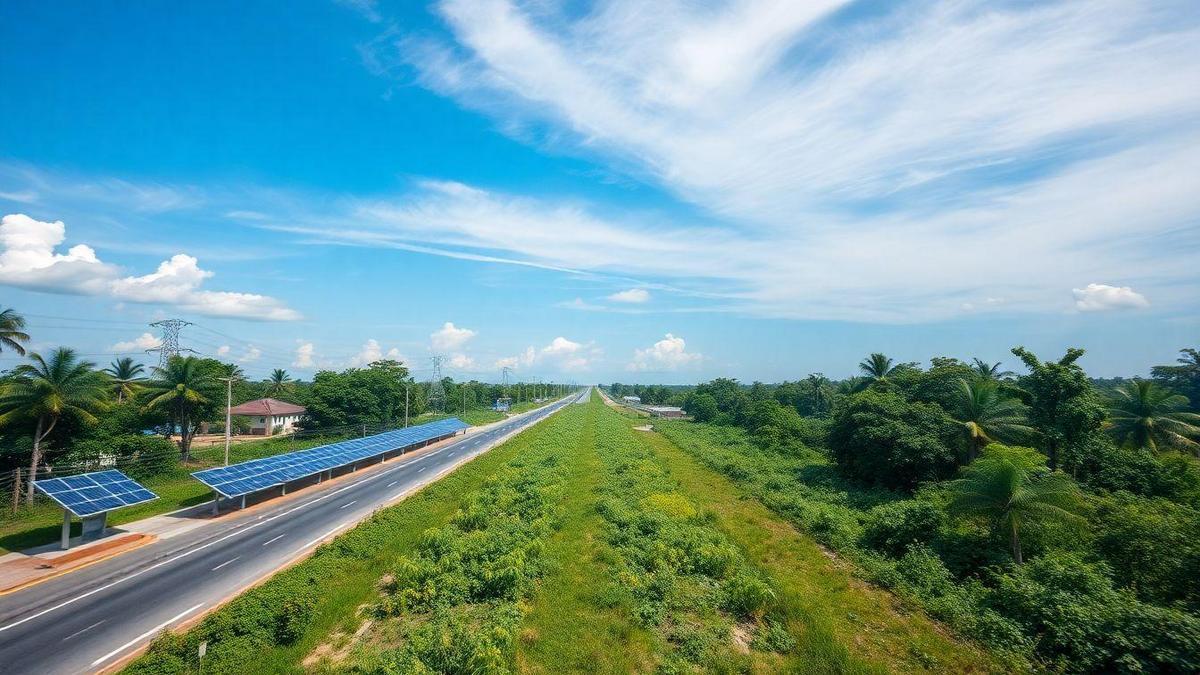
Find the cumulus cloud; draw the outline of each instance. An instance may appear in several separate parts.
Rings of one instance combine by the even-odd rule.
[[[150,333],[146,332],[135,338],[133,340],[116,342],[110,349],[114,352],[122,353],[129,352],[142,352],[160,347],[162,343],[161,339],[155,336]]]
[[[216,352],[217,356],[225,356],[230,353],[231,349],[230,345],[221,345]]]
[[[474,330],[456,327],[452,322],[446,322],[440,329],[430,334],[431,348],[436,351],[450,351],[460,348],[478,333]]]
[[[592,345],[585,345],[560,336],[555,338],[537,353],[537,362],[546,363],[565,371],[579,371],[588,369],[595,357],[599,355],[599,350]]]
[[[536,356],[536,352],[533,346],[528,346],[523,352],[517,355],[497,359],[494,364],[494,368],[502,368],[506,367],[514,369],[522,367],[529,367],[535,362]]]
[[[1082,289],[1073,289],[1076,309],[1084,312],[1139,308],[1149,307],[1149,302],[1145,297],[1128,286],[1118,287],[1102,284],[1091,283]]]
[[[382,347],[378,341],[372,338],[367,340],[363,345],[358,353],[349,360],[350,365],[356,367],[364,366],[372,362],[380,360],[383,355]]]
[[[613,293],[607,297],[610,301],[626,303],[647,303],[650,299],[650,294],[647,290],[640,288],[634,288]]]
[[[656,342],[648,349],[636,349],[632,360],[626,368],[633,371],[651,371],[676,370],[699,363],[703,358],[700,353],[686,351],[686,344],[683,338],[667,333],[663,339]]]
[[[261,349],[251,344],[242,355],[238,359],[239,362],[248,363],[256,361],[260,359],[262,354]]]
[[[295,358],[292,364],[293,367],[302,368],[312,368],[314,365],[315,347],[312,342],[296,341],[299,343],[295,351]]]
[[[463,353],[457,353],[450,356],[450,357],[446,363],[449,368],[459,370],[471,370],[475,368],[475,359]]]
[[[107,295],[118,300],[169,305],[204,315],[276,321],[296,320],[301,315],[277,299],[259,294],[204,290],[200,286],[215,273],[200,268],[197,258],[180,253],[163,262],[151,274],[120,277],[118,267],[101,262],[92,247],[82,244],[73,246],[64,254],[55,251],[66,240],[66,228],[62,221],[42,222],[21,214],[9,214],[0,221],[0,284],[24,287],[46,292],[97,295]]]
[[[101,262],[92,248],[82,244],[72,246],[64,255],[54,250],[66,240],[65,224],[61,221],[47,222],[38,221],[23,214],[9,214],[0,219],[0,283],[42,291],[78,294],[95,294],[104,292],[108,280],[118,274],[115,267]]]

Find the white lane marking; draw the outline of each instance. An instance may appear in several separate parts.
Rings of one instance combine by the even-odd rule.
[[[202,607],[204,603],[200,603],[180,613],[163,623],[153,628],[105,655],[94,661],[90,666],[94,667],[100,664],[125,650],[143,640],[154,635],[159,631],[167,627],[176,621]]]
[[[277,536],[263,543],[263,547],[270,544],[287,535],[285,533]]]
[[[339,507],[339,510],[347,508],[347,507],[351,506],[357,502],[357,500],[353,500]]]
[[[87,631],[103,623],[107,619],[103,619],[91,625],[64,638],[63,641],[66,641]]]
[[[399,482],[397,481],[393,481],[386,486],[386,487],[390,487],[389,488],[397,484]]]
[[[210,571],[216,571],[236,561],[242,557],[238,556],[218,565]]]
[[[418,473],[424,472],[425,471],[427,467],[421,467],[418,471]]]
[[[161,567],[168,565],[236,536],[249,532],[255,528],[351,489],[364,486],[375,480],[415,463],[429,458],[445,449],[443,448],[374,475],[336,489],[267,518],[249,524],[234,531],[179,554],[104,585],[85,592],[24,618],[0,627],[0,633],[16,627],[130,580]],[[318,539],[308,545],[321,541]],[[418,472],[425,471],[423,466]],[[338,526],[331,533],[343,526]]]
[[[344,527],[344,525],[340,525],[336,527],[317,538],[305,544],[301,549],[302,550],[306,549],[322,541],[335,533]]]

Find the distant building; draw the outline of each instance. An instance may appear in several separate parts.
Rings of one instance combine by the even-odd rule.
[[[633,404],[640,404],[641,400],[639,396],[633,395],[627,395],[622,397],[622,401]]]
[[[271,398],[263,398],[249,401],[233,407],[229,411],[231,415],[249,417],[251,426],[251,434],[271,436],[275,433],[290,433],[306,411],[305,407]]]
[[[686,416],[686,412],[681,408],[673,406],[643,406],[642,409],[648,412],[653,416],[668,418],[681,418]]]

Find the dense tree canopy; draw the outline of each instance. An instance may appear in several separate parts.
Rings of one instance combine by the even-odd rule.
[[[833,456],[839,467],[849,476],[862,481],[894,488],[912,489],[922,482],[950,477],[956,464],[956,453],[953,449],[957,432],[956,423],[936,404],[906,401],[900,394],[869,389],[847,398],[834,411],[829,440]]]

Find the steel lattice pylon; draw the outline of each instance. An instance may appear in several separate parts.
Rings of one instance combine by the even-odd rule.
[[[441,365],[445,357],[439,355],[430,357],[432,372],[429,388],[428,409],[432,411],[444,412],[445,407],[446,396],[442,381],[442,376]]]
[[[195,353],[194,350],[180,347],[179,341],[180,329],[193,323],[184,320],[176,319],[168,319],[148,324],[152,327],[160,328],[162,333],[160,346],[145,350],[149,353],[157,352],[159,356],[158,369],[165,369],[170,359],[184,352]]]

